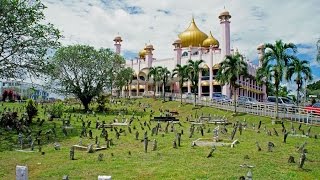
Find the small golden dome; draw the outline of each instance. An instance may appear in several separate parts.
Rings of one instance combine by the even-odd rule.
[[[211,32],[210,30],[210,34],[208,38],[204,40],[202,45],[205,47],[210,47],[211,45],[216,48],[220,47],[219,46],[219,44],[218,40],[213,37]]]
[[[113,41],[118,42],[122,42],[122,38],[120,36],[116,36],[118,37],[115,37]]]
[[[139,57],[140,59],[144,59],[147,52],[145,49],[143,49],[139,51]]]
[[[194,18],[192,18],[192,21],[187,29],[183,32],[178,35],[181,41],[182,47],[187,47],[192,46],[197,47],[202,44],[202,43],[208,36],[204,33],[197,27],[195,23]]]
[[[231,17],[230,12],[229,14],[229,10],[228,12],[225,8],[224,11],[220,13],[219,18],[220,19],[222,19],[223,15],[224,16],[228,17],[229,20]]]

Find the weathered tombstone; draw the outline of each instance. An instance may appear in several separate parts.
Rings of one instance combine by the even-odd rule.
[[[283,142],[286,143],[286,140],[288,136],[289,132],[287,132],[284,134],[284,138]]]
[[[295,163],[294,157],[293,156],[289,156],[288,163]]]
[[[55,142],[54,145],[54,149],[56,150],[60,150],[61,146],[59,143]]]
[[[148,145],[148,138],[146,135],[144,138],[144,149],[145,153],[147,153]]]
[[[230,139],[233,140],[237,130],[237,126],[235,126],[232,132]]]
[[[181,134],[182,136],[184,132],[182,128],[181,130]]]
[[[89,139],[93,139],[93,135],[92,130],[90,130],[88,131],[89,137]]]
[[[234,148],[235,146],[235,144],[239,144],[239,141],[237,140],[233,141],[231,144],[231,148]]]
[[[272,134],[270,130],[267,130],[267,134],[268,136],[272,136]]]
[[[94,152],[93,145],[94,144],[90,144],[87,148],[87,152],[89,153],[93,153]]]
[[[107,176],[99,175],[98,178],[98,180],[111,180],[112,179],[111,176]]]
[[[176,140],[177,139],[173,140],[173,148],[175,148],[176,150],[177,146]]]
[[[68,175],[64,175],[62,178],[62,180],[69,180],[69,179]]]
[[[204,131],[201,125],[200,128],[201,136],[204,136]]]
[[[19,131],[18,138],[18,142],[20,146],[21,149],[23,149],[23,134],[20,132]]]
[[[98,142],[98,136],[96,136],[95,139],[95,144],[99,143]]]
[[[304,135],[305,135],[304,129],[301,130],[303,136]]]
[[[213,140],[216,142],[220,141],[219,140],[219,127],[216,127],[213,131]]]
[[[213,153],[215,150],[216,149],[215,146],[213,146],[207,157],[208,158],[212,157]]]
[[[261,148],[258,142],[256,142],[257,150],[260,151],[261,151]]]
[[[272,152],[274,147],[275,147],[274,143],[270,142],[268,142],[268,152]]]
[[[247,180],[252,180],[252,173],[250,169],[249,170],[246,176],[247,178]]]
[[[152,149],[154,152],[157,148],[157,142],[155,138],[153,141],[153,149]]]
[[[274,132],[275,135],[278,136],[278,133],[275,128],[273,128]]]
[[[298,128],[298,130],[300,130],[302,125],[301,123]]]
[[[302,153],[299,160],[299,168],[303,168],[304,163],[306,159],[306,157],[305,153]]]
[[[128,132],[131,134],[132,133],[131,128],[132,127],[128,126]]]
[[[305,142],[300,146],[299,147],[297,151],[299,152],[303,152],[304,149],[307,143]]]
[[[311,126],[310,126],[307,131],[307,134],[305,135],[310,136],[311,128]]]
[[[80,138],[78,144],[80,146],[82,146],[82,138]]]
[[[259,122],[258,129],[260,129],[261,125],[262,121],[261,123],[261,119]]]
[[[62,128],[62,129],[64,136],[67,136],[67,131],[65,127]]]
[[[136,140],[138,140],[139,136],[139,132],[137,130],[135,136]]]
[[[28,167],[26,166],[21,166],[17,165],[16,168],[16,180],[28,180]]]
[[[98,161],[102,161],[103,160],[103,156],[104,156],[101,152],[98,156]]]
[[[176,137],[178,144],[179,148],[181,145],[181,135],[182,134],[178,133],[177,132]]]
[[[70,148],[70,160],[74,160],[74,154],[75,150],[73,146]]]
[[[239,131],[240,135],[242,135],[242,131],[243,127],[242,129],[242,123],[239,123]]]

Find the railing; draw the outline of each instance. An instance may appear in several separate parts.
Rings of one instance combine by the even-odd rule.
[[[279,105],[278,108],[278,118],[285,119],[295,122],[303,123],[313,125],[320,125],[320,112],[310,111],[312,110],[307,110],[303,107],[287,107]],[[259,103],[255,104],[246,104],[242,105],[236,104],[237,112],[239,112],[246,113],[255,115],[268,117],[275,118],[277,114],[276,111],[276,107],[277,106],[268,104],[262,103]],[[232,102],[221,101],[201,100],[199,101],[197,98],[197,105],[201,105],[205,106],[216,107],[214,108],[230,111],[234,111],[234,103]],[[193,97],[188,97],[190,98],[183,98],[183,102],[192,104],[194,101]],[[177,97],[173,99],[179,101],[180,101],[180,97]]]

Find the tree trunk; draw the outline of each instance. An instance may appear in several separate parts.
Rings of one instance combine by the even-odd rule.
[[[87,112],[89,109],[89,105],[91,101],[92,98],[87,98],[85,99],[80,99],[82,103],[83,107],[84,105],[84,110]]]
[[[194,89],[193,87],[194,91],[194,106],[196,106],[196,97],[197,93],[196,92],[197,87],[194,85]]]
[[[157,86],[155,80],[154,83],[154,93],[153,98],[155,99],[156,92]]]
[[[237,113],[237,109],[236,106],[237,108],[236,94],[236,89],[237,88],[233,87],[233,93],[234,99],[233,97],[234,101],[234,111],[235,115]]]
[[[181,101],[180,104],[182,104],[182,88],[183,84],[181,84],[180,87],[180,97]]]
[[[300,99],[299,94],[300,86],[298,82],[297,84],[297,95],[296,99],[297,103],[296,101],[297,106],[299,106],[299,101]]]
[[[165,101],[165,82],[163,82],[162,91],[163,89],[163,101]]]
[[[275,91],[276,99],[276,117],[274,118],[279,119],[279,115],[278,108],[279,106],[278,101],[279,87],[279,83],[276,82],[275,84],[276,92]]]

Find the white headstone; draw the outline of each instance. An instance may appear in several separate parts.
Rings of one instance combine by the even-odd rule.
[[[98,178],[98,180],[111,180],[111,176],[103,176],[99,175]]]
[[[28,180],[28,170],[27,166],[21,166],[17,165],[16,168],[16,180]]]

